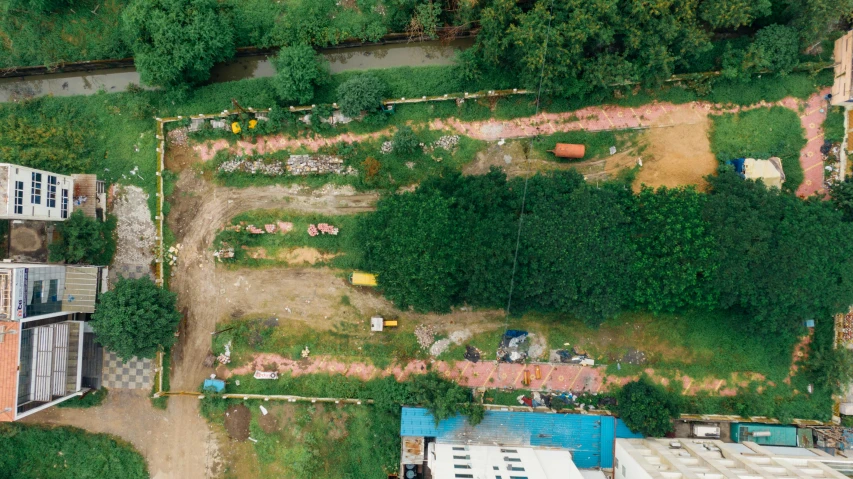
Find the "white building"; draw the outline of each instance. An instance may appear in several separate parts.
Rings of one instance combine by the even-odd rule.
[[[96,300],[106,281],[106,267],[0,263],[0,421],[13,421],[79,395],[91,388],[99,388],[102,352],[84,323],[94,311]]]
[[[72,177],[6,163],[0,163],[0,219],[62,221],[66,219],[73,209],[74,181]]]
[[[614,479],[782,479],[825,478],[848,479],[853,471],[853,460],[828,454],[818,449],[795,447],[761,446],[752,442],[727,443],[717,440],[695,439],[617,439],[615,447]]]
[[[428,465],[434,479],[584,479],[584,477],[575,465],[570,452],[564,449],[559,449],[481,445],[464,445],[438,444],[433,442],[428,445]]]

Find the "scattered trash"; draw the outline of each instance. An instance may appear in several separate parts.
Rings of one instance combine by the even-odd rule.
[[[304,358],[308,358],[310,353],[308,346],[307,346],[302,350],[301,355],[301,357]]]
[[[612,155],[616,154],[617,150],[616,146],[611,146],[609,150],[610,154],[611,155]]]
[[[529,349],[528,334],[526,331],[516,330],[508,330],[504,333],[497,351],[497,360],[504,362],[515,362],[513,363],[523,362],[527,358]]]
[[[278,373],[274,371],[271,372],[259,371],[256,370],[254,374],[254,378],[257,379],[261,380],[268,379],[278,379]],[[302,357],[306,357],[308,356],[304,356]]]
[[[481,354],[479,350],[475,347],[467,345],[466,350],[463,356],[467,360],[475,363],[479,362],[481,358]]]
[[[253,442],[256,443],[259,442],[255,439],[251,437],[248,437],[248,441],[249,440]]]
[[[260,405],[259,407],[262,414],[262,415],[266,416],[268,413],[268,411],[264,406]]]
[[[231,357],[231,348],[232,342],[229,340],[224,346],[225,352],[217,357],[218,362],[222,365],[228,364],[231,360],[230,355]]]

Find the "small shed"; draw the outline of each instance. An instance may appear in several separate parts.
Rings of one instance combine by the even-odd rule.
[[[772,157],[766,160],[758,160],[751,158],[744,159],[742,174],[744,178],[754,180],[761,179],[768,188],[771,187],[781,188],[782,184],[785,180],[785,176],[783,170],[780,157]]]
[[[751,423],[731,423],[731,440],[738,443],[746,441],[753,442],[760,445],[781,446],[785,446],[794,447],[798,446],[798,440],[797,427],[793,426],[769,424]]]

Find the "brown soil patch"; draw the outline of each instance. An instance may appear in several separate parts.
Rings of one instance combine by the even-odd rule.
[[[261,413],[258,417],[258,421],[259,425],[264,432],[271,434],[277,432],[281,430],[277,417],[270,411],[268,414],[264,415]]]
[[[656,188],[661,186],[672,187],[691,185],[697,185],[701,190],[706,187],[705,176],[712,174],[717,170],[718,162],[711,151],[708,133],[710,122],[706,116],[700,119],[696,117],[693,123],[669,127],[651,128],[642,137],[641,142],[647,146],[643,153],[643,165],[640,169],[634,187],[637,192],[643,184]]]
[[[33,229],[24,227],[18,227],[11,230],[11,240],[15,250],[26,253],[38,251],[43,245],[43,240],[39,232]]]
[[[172,144],[167,147],[167,153],[165,159],[165,165],[167,169],[173,172],[178,173],[182,171],[194,163],[201,161],[201,159],[198,153],[190,147],[185,145],[176,145]]]
[[[299,265],[308,264],[313,265],[319,262],[325,262],[339,255],[336,254],[330,254],[322,253],[315,248],[305,247],[296,248],[280,251],[277,255],[277,259],[282,260],[292,265]]]
[[[224,426],[230,438],[240,441],[244,441],[248,439],[249,435],[249,425],[251,418],[251,413],[246,406],[240,404],[232,407],[227,410],[224,420]]]

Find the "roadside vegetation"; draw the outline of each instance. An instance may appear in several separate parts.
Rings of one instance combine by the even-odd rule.
[[[0,471],[4,471],[4,477],[17,478],[31,477],[81,479],[97,477],[118,477],[130,479],[147,479],[149,475],[144,458],[130,444],[108,435],[88,433],[81,429],[70,427],[53,427],[16,423],[2,423],[0,427]]]
[[[85,216],[82,210],[75,210],[66,221],[57,224],[57,228],[60,238],[49,245],[50,257],[50,262],[64,262],[70,264],[79,264],[108,265],[112,262],[116,247],[115,229],[117,225],[117,218],[109,214],[104,222]]]

